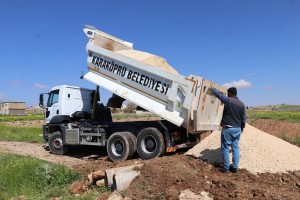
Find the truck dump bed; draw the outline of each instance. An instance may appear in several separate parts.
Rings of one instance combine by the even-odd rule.
[[[190,133],[198,133],[217,129],[221,120],[223,109],[223,105],[212,93],[210,87],[212,86],[225,93],[227,92],[225,88],[220,86],[213,82],[198,76],[192,75],[185,77],[178,74],[176,70],[166,64],[163,58],[155,67],[152,63],[143,62],[137,57],[129,56],[123,51],[133,51],[133,44],[122,40],[98,30],[93,27],[87,26],[83,29],[88,38],[88,42],[86,46],[87,54],[88,72],[84,76],[85,79],[151,112],[161,117],[178,126],[182,126],[187,129]]]

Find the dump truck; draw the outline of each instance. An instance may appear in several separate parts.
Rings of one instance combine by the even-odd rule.
[[[87,55],[87,72],[81,78],[95,84],[96,89],[88,89],[75,86],[64,85],[53,87],[50,92],[40,94],[40,105],[45,108],[45,125],[43,125],[43,136],[52,154],[66,154],[70,146],[78,146],[83,149],[87,144],[106,148],[107,154],[112,161],[122,161],[137,155],[143,159],[151,159],[162,155],[167,152],[174,152],[178,149],[191,147],[199,142],[200,135],[215,130],[219,127],[224,106],[212,93],[211,86],[226,94],[225,88],[211,81],[195,75],[191,75],[187,77],[132,57],[120,52],[133,51],[133,43],[125,41],[101,31],[91,26],[85,26],[83,30],[88,39],[86,47]],[[131,102],[141,108],[158,116],[160,120],[113,122],[110,108],[121,106],[124,100]],[[99,87],[109,90],[113,95],[106,104],[100,103]],[[44,94],[48,94],[47,104],[44,106]]]

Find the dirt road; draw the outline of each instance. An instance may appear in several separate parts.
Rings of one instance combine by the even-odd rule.
[[[10,142],[0,141],[0,151],[10,153],[14,153],[18,154],[32,157],[63,165],[70,167],[74,165],[84,163],[84,160],[81,159],[76,157],[68,156],[62,156],[50,154],[48,151],[45,151],[42,144],[34,143],[13,142]]]

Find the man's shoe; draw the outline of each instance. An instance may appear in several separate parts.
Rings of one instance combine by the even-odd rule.
[[[230,167],[230,172],[233,173],[237,173],[238,171],[238,169],[236,168]]]
[[[224,168],[223,168],[219,170],[221,171],[219,172],[225,173],[229,173],[229,170]]]

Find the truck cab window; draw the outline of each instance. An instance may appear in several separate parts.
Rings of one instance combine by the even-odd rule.
[[[47,103],[47,107],[50,107],[54,104],[58,102],[59,96],[59,90],[53,90],[55,91],[51,91],[50,95],[49,93],[49,98]]]

